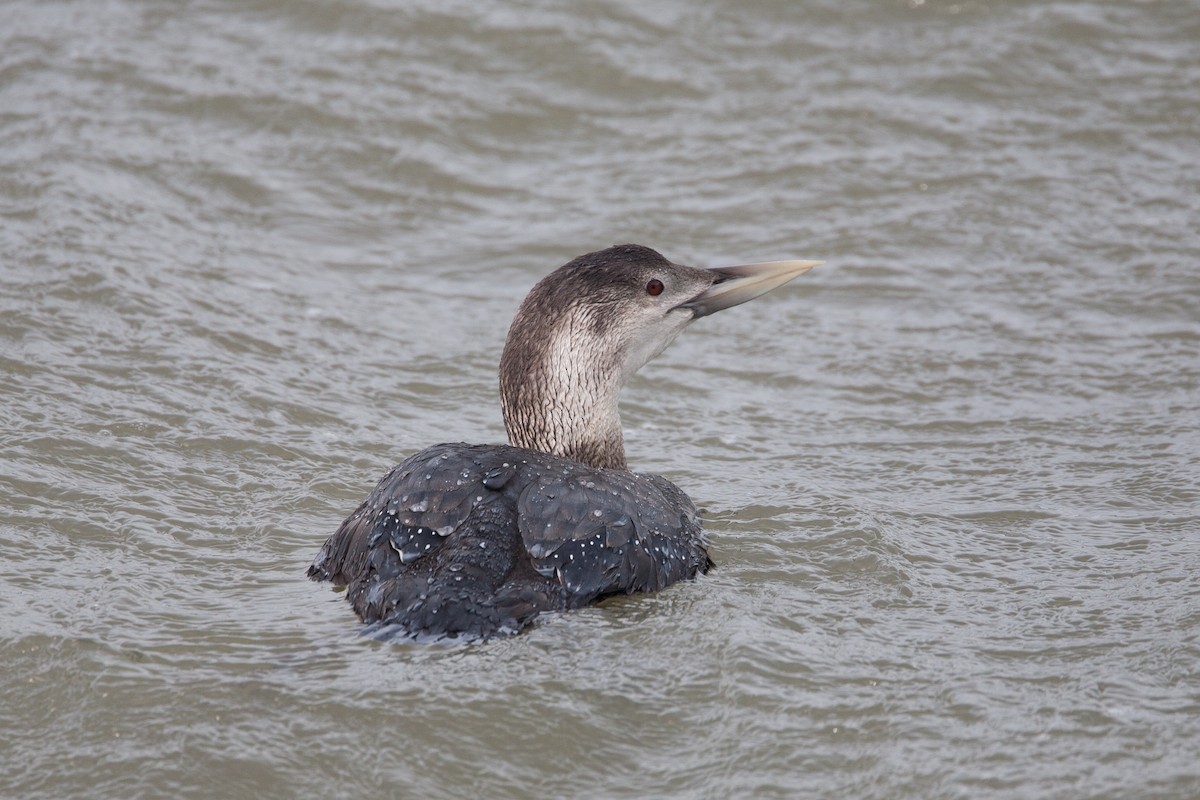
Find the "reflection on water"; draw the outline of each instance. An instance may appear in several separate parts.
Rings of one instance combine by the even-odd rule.
[[[0,40],[0,601],[2,792],[17,797],[112,796],[520,796],[1195,797],[1196,663],[1200,663],[1200,501],[1200,243],[1197,239],[1200,20],[1186,4],[1109,2],[634,4],[512,7],[262,2],[245,5],[8,3]],[[494,386],[499,347],[518,300],[539,276],[575,255],[618,241],[641,241],[695,266],[789,257],[827,260],[806,282],[693,327],[627,389],[623,407],[631,463],[674,479],[704,508],[718,569],[702,581],[548,620],[523,637],[469,648],[425,648],[366,640],[339,596],[302,578],[313,552],[391,463],[434,441],[503,439]]]

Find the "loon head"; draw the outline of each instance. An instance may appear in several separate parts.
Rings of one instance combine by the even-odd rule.
[[[545,277],[528,293],[511,324],[500,365],[500,396],[510,444],[560,455],[597,467],[627,470],[618,406],[619,391],[631,375],[660,352],[695,319],[744,302],[769,291],[822,263],[818,261],[778,261],[702,270],[675,264],[650,248],[628,243],[578,257]]]

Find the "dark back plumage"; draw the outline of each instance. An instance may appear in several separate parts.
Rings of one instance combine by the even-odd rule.
[[[660,477],[594,468],[560,457],[509,446],[442,444],[420,452],[394,468],[326,543],[309,569],[310,578],[348,585],[348,598],[358,615],[379,634],[419,639],[478,638],[518,631],[543,611],[579,608],[611,594],[658,590],[711,566],[694,505],[677,487]]]

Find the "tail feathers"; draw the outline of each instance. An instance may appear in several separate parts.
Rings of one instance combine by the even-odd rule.
[[[517,633],[532,623],[542,611],[564,607],[563,597],[550,584],[522,586],[509,584],[501,594],[487,596],[472,588],[468,581],[420,580],[398,577],[378,582],[356,593],[352,586],[350,599],[361,618],[370,625],[365,632],[378,638],[393,639],[397,638],[425,642],[453,641],[457,642],[478,641]]]

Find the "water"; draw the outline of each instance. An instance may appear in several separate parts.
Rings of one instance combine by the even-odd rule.
[[[625,797],[1200,797],[1200,176],[1200,18],[1194,4],[1162,2],[613,2],[504,4],[54,2],[6,2],[0,24],[0,794],[11,797]],[[773,295],[698,323],[627,388],[623,408],[631,463],[674,479],[704,508],[719,569],[699,582],[546,620],[526,635],[475,647],[433,648],[366,640],[341,597],[302,578],[317,547],[393,462],[434,441],[502,441],[494,381],[501,340],[520,297],[540,275],[580,253],[620,241],[642,241],[697,267],[797,256],[829,263]]]

